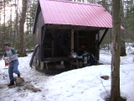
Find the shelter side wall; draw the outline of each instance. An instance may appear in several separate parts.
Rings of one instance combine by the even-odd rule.
[[[36,58],[39,60],[41,60],[41,49],[40,51],[41,41],[42,37],[41,39],[42,35],[41,37],[42,30],[42,26],[43,28],[44,22],[42,12],[39,12],[37,19],[35,30],[35,45],[38,44],[40,45],[39,48],[39,50],[37,54],[36,53]]]

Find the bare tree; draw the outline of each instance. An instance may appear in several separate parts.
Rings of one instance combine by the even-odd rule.
[[[112,41],[113,45],[112,50],[112,55],[111,70],[111,78],[112,76],[111,83],[111,93],[109,101],[126,101],[122,99],[124,98],[121,98],[120,91],[120,38],[121,34],[120,36],[121,29],[120,31],[121,27],[120,29],[121,22],[120,15],[120,0],[112,0],[112,12],[113,10],[112,15],[113,22],[112,37]]]
[[[26,17],[27,6],[28,0],[22,0],[22,11],[21,16],[19,22],[19,32],[20,38],[20,42],[19,55],[22,56],[26,56],[26,51],[24,37],[24,25]]]
[[[125,32],[122,28],[121,33],[121,45],[120,56],[126,56],[126,52],[125,41]],[[124,14],[124,10],[123,1],[121,0],[121,4],[120,2],[121,6],[121,10],[120,8],[121,15],[120,13],[121,18],[121,22],[122,26],[125,26],[125,22],[124,19],[125,21]]]
[[[14,36],[13,39],[13,44],[18,50],[19,46],[19,42],[14,41],[17,39],[19,40],[19,27],[18,29],[19,26],[18,25],[19,21],[18,23],[19,18],[18,14],[19,16],[18,11],[19,4],[18,0],[16,0],[14,1],[15,9],[15,19],[14,23],[15,21],[14,28],[15,28],[13,36]]]

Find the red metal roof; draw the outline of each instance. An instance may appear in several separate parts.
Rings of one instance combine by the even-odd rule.
[[[65,1],[61,1],[43,0],[39,0],[39,1],[41,8],[44,20],[46,24],[50,24],[67,25],[84,26],[98,27],[111,28],[112,28],[112,16],[105,10],[103,6],[95,4],[88,4],[75,2]]]

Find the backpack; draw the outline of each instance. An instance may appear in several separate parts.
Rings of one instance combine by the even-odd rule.
[[[16,52],[14,48],[11,48],[11,50],[12,54],[16,54]],[[4,54],[5,58],[7,54],[6,53],[5,51]]]
[[[97,63],[97,61],[93,54],[89,53],[87,53],[83,55],[84,64],[85,66],[96,65]]]

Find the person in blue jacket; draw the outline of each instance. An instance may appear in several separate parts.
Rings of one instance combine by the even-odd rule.
[[[98,64],[97,63],[97,61],[93,54],[90,53],[86,50],[88,49],[85,49],[83,54],[82,57],[84,61],[84,66],[89,66]]]
[[[4,44],[5,51],[3,56],[3,60],[5,57],[8,57],[10,61],[10,64],[8,70],[10,82],[8,86],[10,86],[14,85],[14,78],[13,73],[17,74],[18,77],[20,77],[20,73],[18,69],[18,67],[19,63],[17,54],[15,49],[9,46],[11,45],[7,43]]]

